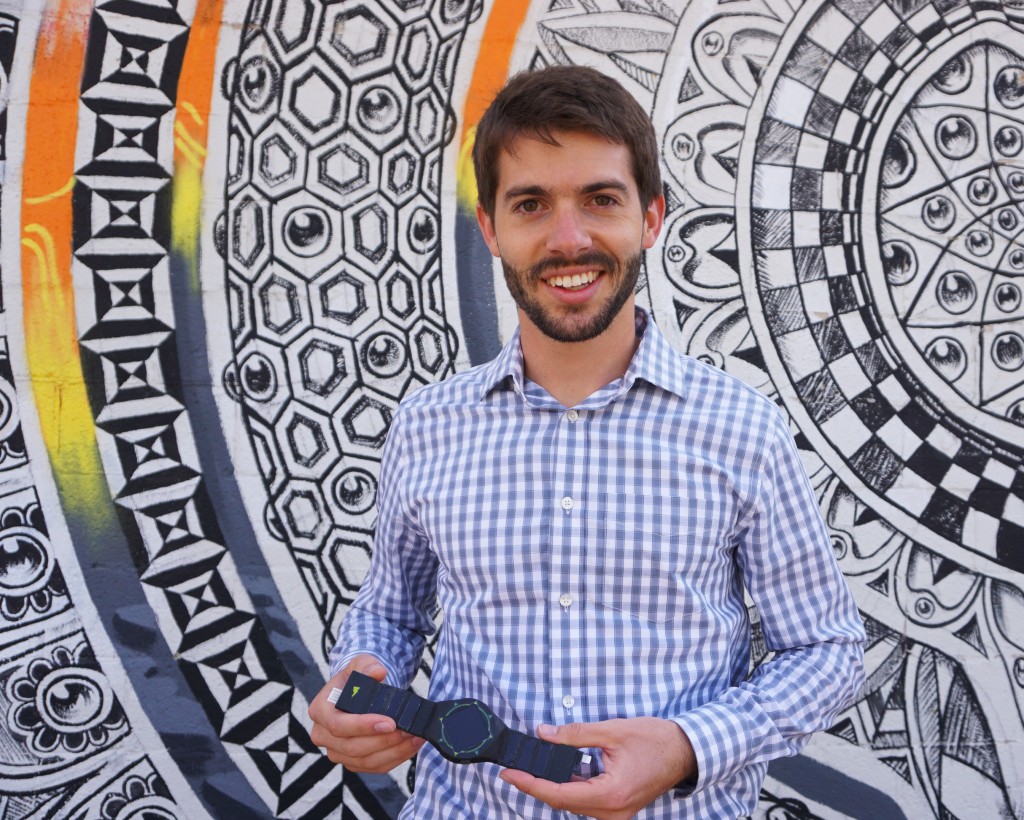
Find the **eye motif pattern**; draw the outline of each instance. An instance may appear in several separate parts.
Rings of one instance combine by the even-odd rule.
[[[880,228],[887,285],[900,323],[931,369],[973,407],[1024,424],[1024,182],[1019,158],[1024,144],[1024,56],[987,42],[969,48],[949,60],[928,84],[919,90],[901,115],[887,145],[879,192]]]

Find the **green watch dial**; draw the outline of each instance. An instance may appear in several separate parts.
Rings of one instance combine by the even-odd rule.
[[[494,729],[491,715],[477,701],[457,702],[440,717],[441,733],[439,740],[453,755],[471,757],[480,752],[494,737]]]

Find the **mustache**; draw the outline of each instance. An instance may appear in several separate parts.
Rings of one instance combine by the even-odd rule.
[[[527,274],[531,280],[538,280],[545,272],[584,266],[609,270],[615,269],[616,265],[615,259],[608,254],[598,251],[593,251],[582,254],[574,259],[550,258],[539,261],[529,268]]]

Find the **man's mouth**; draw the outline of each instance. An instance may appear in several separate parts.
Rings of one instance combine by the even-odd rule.
[[[570,290],[583,288],[589,285],[595,281],[599,275],[599,271],[593,270],[580,273],[576,273],[569,275],[558,275],[550,277],[546,280],[547,284],[556,287]]]

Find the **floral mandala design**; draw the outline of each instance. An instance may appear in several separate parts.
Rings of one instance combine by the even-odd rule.
[[[53,557],[41,508],[36,502],[24,508],[11,507],[0,514],[0,619],[13,624],[23,619],[31,612],[41,616],[54,609],[54,598],[67,598],[67,588],[62,574]]]
[[[27,736],[29,749],[41,756],[58,755],[62,756],[79,755],[91,747],[100,748],[108,744],[113,731],[126,725],[126,719],[107,682],[97,668],[91,649],[83,641],[73,651],[62,645],[52,650],[50,659],[37,658],[28,663],[25,676],[12,678],[7,694],[13,702],[9,712],[9,723]]]
[[[134,817],[150,820],[174,820],[176,815],[172,812],[171,796],[160,775],[154,772],[147,777],[132,775],[125,779],[120,792],[109,792],[102,802],[101,817],[105,820],[127,820]]]

